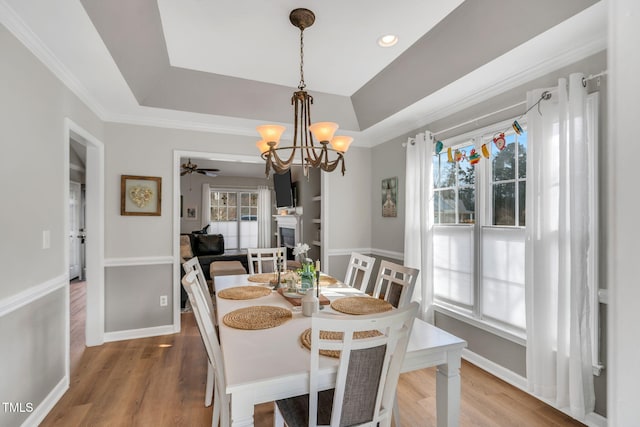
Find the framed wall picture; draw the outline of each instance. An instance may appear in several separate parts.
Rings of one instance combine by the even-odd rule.
[[[130,216],[161,216],[161,177],[151,177],[141,176],[121,175],[121,215]]]
[[[382,217],[397,217],[397,206],[398,180],[396,176],[391,178],[387,178],[382,180],[381,190],[382,200]]]
[[[189,220],[197,220],[197,209],[194,205],[193,207],[187,207],[186,210],[186,218]]]

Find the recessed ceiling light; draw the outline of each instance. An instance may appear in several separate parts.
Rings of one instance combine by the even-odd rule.
[[[382,47],[390,47],[394,45],[398,42],[398,38],[397,36],[392,34],[388,34],[388,35],[381,36],[378,40],[378,45]]]

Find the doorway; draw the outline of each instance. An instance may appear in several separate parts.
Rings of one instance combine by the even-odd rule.
[[[67,209],[65,225],[68,229],[66,235],[71,237],[65,242],[65,263],[70,273],[70,278],[76,273],[86,281],[86,295],[84,299],[86,314],[84,346],[100,345],[104,343],[104,185],[104,145],[91,134],[67,118],[65,122],[66,162],[65,169],[68,192],[66,204]],[[79,182],[76,172],[77,167],[72,165],[79,162],[71,161],[72,148],[84,158],[84,203],[82,195],[82,185],[80,185],[80,200],[76,203],[71,200],[76,197],[77,187],[71,182]],[[79,267],[72,266],[71,258],[76,258],[75,248],[77,241],[81,241],[77,254]],[[72,232],[70,224],[75,221],[80,225],[77,232]],[[84,246],[84,270],[83,267],[82,246]],[[82,214],[84,205],[84,221]]]

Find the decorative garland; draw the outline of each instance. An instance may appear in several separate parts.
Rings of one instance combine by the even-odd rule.
[[[486,143],[481,146],[482,157],[473,147],[468,155],[464,152],[457,149],[453,151],[451,147],[447,147],[447,159],[449,163],[459,162],[463,160],[469,161],[470,164],[475,165],[483,158],[490,159],[490,152]],[[539,114],[542,114],[539,109],[539,105],[542,100],[549,100],[552,96],[549,91],[544,91],[537,102],[529,108],[511,124],[511,128],[515,131],[517,135],[521,135],[524,131],[518,120],[522,119],[531,109],[537,106]],[[501,151],[506,147],[505,132],[510,129],[504,129],[506,130],[496,132],[493,137],[492,140],[498,150]],[[435,142],[435,154],[438,155],[442,152],[444,145],[440,139]]]

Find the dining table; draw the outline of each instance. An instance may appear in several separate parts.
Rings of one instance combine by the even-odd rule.
[[[311,317],[304,316],[300,307],[294,305],[280,293],[273,291],[257,298],[247,299],[231,299],[219,297],[220,291],[234,287],[249,286],[271,286],[250,280],[250,275],[215,276],[216,309],[225,376],[227,385],[226,389],[231,401],[231,422],[233,427],[254,425],[254,405],[306,394],[309,390],[310,353],[302,344],[300,337],[305,330],[311,327]],[[467,342],[416,317],[411,333],[401,372],[407,372],[436,366],[436,419],[438,427],[459,425],[460,403],[460,371],[462,350],[466,347]],[[225,315],[247,307],[272,306],[284,308],[292,312],[291,318],[278,326],[263,329],[249,330],[228,326],[224,321]],[[358,289],[349,287],[334,279],[331,285],[320,287],[321,294],[331,301],[350,296],[368,297]],[[323,389],[333,388],[338,360],[330,357],[322,357],[320,364],[320,384]],[[323,306],[322,312],[348,316],[333,309],[330,304]]]

